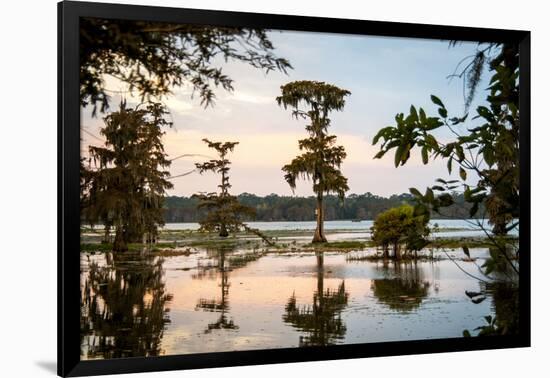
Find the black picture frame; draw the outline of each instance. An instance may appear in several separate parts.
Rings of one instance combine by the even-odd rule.
[[[58,4],[58,375],[63,376],[76,376],[205,368],[368,357],[523,347],[530,347],[530,87],[530,31],[509,30],[341,19],[160,7],[63,1]],[[271,29],[418,38],[494,42],[512,42],[520,45],[520,100],[522,132],[520,138],[520,184],[522,188],[519,238],[523,250],[520,277],[520,333],[515,336],[440,339],[328,346],[324,347],[295,348],[130,358],[95,361],[80,361],[80,292],[79,247],[79,158],[80,154],[79,55],[79,17],[90,17],[252,27]]]

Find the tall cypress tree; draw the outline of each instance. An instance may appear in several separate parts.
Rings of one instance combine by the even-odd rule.
[[[143,108],[128,108],[125,102],[122,102],[118,111],[112,113],[104,118],[105,125],[100,132],[106,138],[105,147],[90,146],[90,168],[84,174],[86,187],[82,191],[83,214],[86,220],[92,223],[101,222],[107,227],[115,227],[114,251],[126,251],[128,242],[141,242],[146,234],[149,241],[154,240],[158,232],[157,227],[164,224],[162,212],[165,190],[171,188],[172,184],[167,179],[170,173],[166,170],[171,163],[166,157],[161,139],[164,132],[161,128],[172,125],[165,118],[167,112],[161,104],[156,103],[150,104]]]
[[[285,165],[282,169],[285,173],[285,179],[294,191],[296,187],[296,180],[300,177],[307,178],[313,182],[313,190],[317,196],[316,215],[317,225],[312,243],[327,242],[324,232],[324,213],[323,200],[324,194],[335,193],[343,200],[345,193],[348,189],[347,180],[340,171],[340,167],[346,155],[344,147],[335,145],[336,141],[336,135],[328,135],[328,129],[330,125],[329,112],[333,110],[341,111],[345,104],[345,97],[351,95],[349,91],[323,82],[311,81],[295,81],[281,87],[282,95],[276,98],[277,103],[285,108],[292,108],[293,117],[307,119],[311,122],[306,127],[309,137],[299,141],[299,148],[305,152],[293,159],[290,164]]]

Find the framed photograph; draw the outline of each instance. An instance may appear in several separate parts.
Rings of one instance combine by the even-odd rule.
[[[76,376],[519,347],[530,346],[530,32],[521,31],[415,24],[65,1],[58,4],[59,37],[58,298],[58,375]]]

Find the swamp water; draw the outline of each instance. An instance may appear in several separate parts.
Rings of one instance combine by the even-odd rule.
[[[187,256],[160,257],[144,253],[81,253],[81,282],[82,304],[81,333],[81,359],[93,359],[164,355],[324,345],[457,337],[462,337],[463,332],[485,324],[484,316],[494,315],[500,305],[496,295],[476,305],[465,295],[465,291],[480,291],[480,282],[464,274],[450,259],[398,263],[351,259],[352,253],[327,252],[321,253],[266,253],[252,251],[210,250],[195,249]],[[464,270],[475,275],[480,274],[474,262],[456,261]],[[487,253],[487,248],[470,249],[480,266]],[[452,252],[457,257],[463,257],[461,250]]]

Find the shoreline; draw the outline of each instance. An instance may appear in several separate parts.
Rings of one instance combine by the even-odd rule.
[[[345,253],[355,252],[376,255],[378,250],[369,237],[339,238],[344,232],[350,234],[366,234],[362,232],[351,232],[347,230],[331,230],[326,232],[328,238],[336,236],[334,240],[321,244],[311,244],[312,232],[296,231],[270,231],[265,233],[273,239],[274,245],[270,246],[265,243],[258,237],[245,232],[241,232],[224,238],[211,234],[185,230],[162,230],[156,243],[152,244],[134,243],[129,243],[129,252],[139,252],[146,251],[153,254],[168,256],[189,255],[198,251],[216,249],[228,251],[236,251],[266,253],[338,252]],[[458,235],[454,237],[445,236],[439,237],[433,235],[429,238],[430,243],[418,253],[418,258],[427,253],[433,256],[434,252],[441,252],[445,249],[478,248],[488,248],[492,246],[490,239],[486,237],[474,237]],[[81,235],[80,248],[80,253],[102,253],[111,252],[111,243],[102,243],[103,233],[96,231]],[[513,242],[519,240],[514,235],[507,238]]]

